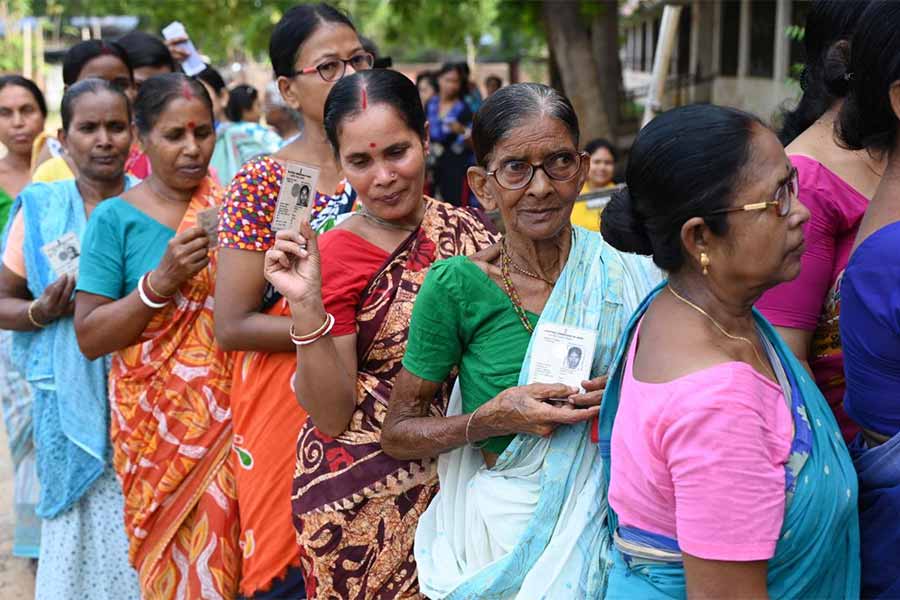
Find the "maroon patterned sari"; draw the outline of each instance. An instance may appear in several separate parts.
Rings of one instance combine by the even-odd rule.
[[[358,336],[357,406],[347,430],[337,438],[328,437],[307,421],[299,435],[291,504],[309,598],[373,599],[420,598],[412,545],[418,520],[438,489],[435,460],[395,460],[384,453],[380,444],[381,430],[394,380],[401,368],[414,300],[432,262],[447,257],[473,254],[496,241],[483,222],[467,211],[428,198],[422,224],[395,251],[368,284],[357,310]],[[445,384],[432,405],[432,414],[443,415],[449,395],[449,382]]]

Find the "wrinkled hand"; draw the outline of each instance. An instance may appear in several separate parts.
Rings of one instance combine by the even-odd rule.
[[[507,389],[492,400],[488,416],[493,426],[510,434],[523,433],[545,436],[550,435],[559,425],[576,423],[588,420],[599,414],[599,406],[580,407],[570,400],[579,390],[562,384],[544,384],[536,383]],[[555,405],[551,400],[564,402],[561,406]]]
[[[36,301],[32,309],[32,316],[39,324],[46,325],[64,316],[71,315],[74,311],[74,301],[73,294],[76,282],[74,277],[68,274],[61,277],[45,288],[44,292]]]
[[[290,303],[310,305],[321,302],[321,264],[317,241],[317,235],[312,229],[308,221],[303,221],[300,226],[300,231],[281,230],[276,235],[275,245],[265,253],[264,274],[266,278]]]
[[[179,45],[188,41],[189,37],[180,37],[164,41],[168,49],[170,54],[175,62],[178,63],[184,62],[188,57],[190,55],[188,51],[179,47]]]
[[[204,229],[198,226],[194,226],[175,236],[168,242],[166,252],[156,269],[152,272],[150,284],[154,290],[165,296],[173,296],[182,285],[209,264],[209,239]]]
[[[585,393],[569,396],[568,400],[573,406],[582,408],[586,407],[599,406],[601,403],[602,397],[606,387],[608,378],[607,376],[602,376],[589,380],[583,381],[581,385],[585,389]]]

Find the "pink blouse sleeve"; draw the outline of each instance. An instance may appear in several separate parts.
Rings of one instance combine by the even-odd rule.
[[[26,267],[23,250],[24,244],[24,211],[19,210],[15,216],[9,231],[6,247],[2,259],[3,264],[12,272],[22,278],[27,278],[26,271]]]
[[[810,211],[810,219],[804,226],[804,232],[806,249],[801,259],[801,271],[796,279],[781,284],[767,291],[756,303],[756,307],[773,325],[810,331],[816,329],[828,291],[833,284],[834,266],[836,258],[836,238],[842,216],[834,207],[836,190],[829,190],[820,176],[822,168],[818,163],[803,157],[792,157],[792,161],[799,171],[800,179],[799,199]]]
[[[703,559],[735,561],[767,560],[773,556],[782,525],[785,505],[785,464],[789,455],[791,439],[791,416],[779,388],[765,382],[746,365],[736,365],[729,376],[717,368],[717,378],[702,387],[692,386],[686,388],[683,400],[674,403],[661,421],[660,451],[671,475],[675,498],[675,517],[678,543],[683,552]]]

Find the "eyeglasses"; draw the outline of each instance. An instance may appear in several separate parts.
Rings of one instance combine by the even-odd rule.
[[[588,155],[572,151],[562,151],[549,156],[540,163],[533,164],[526,161],[516,160],[507,161],[494,170],[486,173],[489,177],[493,176],[501,187],[510,190],[518,190],[527,187],[531,182],[537,169],[542,169],[549,178],[556,181],[568,181],[577,175],[580,169],[582,160]]]
[[[318,65],[304,68],[291,74],[291,78],[303,74],[310,74],[316,71],[325,82],[334,82],[343,78],[345,74],[347,65],[351,65],[355,71],[368,70],[372,68],[374,64],[374,56],[366,52],[362,52],[352,56],[350,59],[341,59],[337,58],[328,60]]]
[[[742,205],[743,206],[716,210],[707,214],[711,215],[722,214],[734,212],[747,211],[764,210],[771,206],[776,206],[778,217],[786,217],[791,211],[793,199],[797,197],[799,192],[799,178],[797,168],[792,168],[787,180],[776,189],[773,201],[762,202]]]

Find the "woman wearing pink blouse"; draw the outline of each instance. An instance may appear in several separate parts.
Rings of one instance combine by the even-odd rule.
[[[804,228],[806,249],[801,259],[801,274],[794,280],[772,288],[761,297],[756,306],[778,331],[801,362],[809,369],[836,416],[845,440],[850,441],[860,429],[846,414],[842,406],[845,384],[838,320],[840,309],[840,279],[849,258],[860,222],[884,170],[882,161],[873,159],[866,152],[853,152],[839,146],[834,137],[834,121],[846,96],[851,75],[847,70],[849,51],[848,39],[868,2],[819,2],[814,4],[808,16],[805,41],[808,60],[803,76],[804,94],[795,110],[785,116],[781,137],[792,164],[798,170],[800,183],[799,200],[809,209],[811,216]]]

